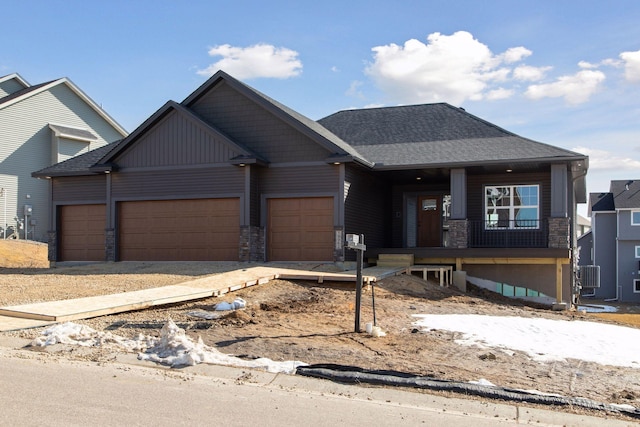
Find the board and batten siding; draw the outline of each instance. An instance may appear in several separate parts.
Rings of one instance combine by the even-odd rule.
[[[45,180],[31,177],[31,173],[51,165],[52,134],[47,124],[52,123],[87,129],[99,138],[90,144],[89,149],[97,148],[122,137],[111,125],[64,84],[60,84],[47,91],[41,92],[21,101],[0,109],[0,129],[3,141],[0,145],[0,175],[16,176],[15,184],[7,189],[13,208],[7,215],[12,225],[14,216],[23,216],[24,204],[30,204],[33,208],[32,219],[36,222],[36,226],[30,228],[30,238],[43,241],[47,239],[47,225],[50,221],[49,198],[49,183]]]
[[[180,165],[185,166],[203,164],[225,163],[242,153],[218,135],[207,129],[203,125],[196,123],[188,117],[173,110],[134,144],[115,160],[121,168],[132,167],[155,167]]]
[[[327,158],[331,153],[293,127],[231,87],[226,82],[221,82],[193,104],[190,108],[198,114],[206,121],[232,139],[245,146],[263,158],[272,163],[288,162],[321,161]]]
[[[388,247],[387,236],[390,232],[385,225],[389,224],[390,210],[389,202],[390,198],[390,190],[387,184],[362,170],[348,165],[345,172],[344,193],[345,227],[345,234],[364,234],[367,247]]]

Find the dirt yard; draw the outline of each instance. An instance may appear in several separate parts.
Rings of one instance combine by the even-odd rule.
[[[525,305],[475,288],[464,294],[453,288],[444,288],[415,276],[402,275],[380,281],[375,288],[376,317],[387,336],[378,338],[354,331],[354,286],[334,283],[319,284],[276,280],[267,284],[245,289],[222,297],[78,321],[98,330],[108,330],[128,338],[138,334],[157,335],[165,322],[170,318],[195,338],[201,336],[205,343],[227,353],[249,358],[266,357],[276,360],[299,360],[310,364],[331,363],[356,366],[367,369],[388,369],[432,376],[439,379],[474,381],[484,378],[496,385],[592,399],[601,402],[640,405],[640,370],[601,365],[575,360],[540,364],[519,351],[510,356],[500,351],[461,346],[455,343],[456,334],[444,331],[422,332],[412,326],[414,314],[475,314],[585,320],[613,323],[618,321],[615,317],[603,319],[579,312],[557,312]],[[247,264],[245,263],[107,263],[47,268],[0,268],[0,306],[128,291],[179,283],[203,276],[231,270]],[[221,301],[231,302],[238,296],[247,301],[247,309],[232,312],[222,319],[208,320],[192,317],[188,313],[198,310],[210,311]],[[99,362],[113,361],[114,353],[100,348],[81,353],[65,350],[64,357],[79,357]],[[363,294],[362,327],[373,318],[370,289]],[[3,333],[3,335],[32,339],[40,334],[41,328]],[[330,270],[330,265],[308,266],[300,267]],[[626,307],[623,314],[633,312],[636,307]]]

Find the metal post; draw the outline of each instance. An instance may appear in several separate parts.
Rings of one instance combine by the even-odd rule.
[[[360,332],[360,322],[361,302],[363,282],[362,272],[363,260],[363,250],[356,250],[357,254],[357,272],[356,295],[355,318],[355,332],[358,333]]]

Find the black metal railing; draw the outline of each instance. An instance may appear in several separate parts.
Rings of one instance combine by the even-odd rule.
[[[525,248],[529,247],[534,248],[542,248],[548,246],[548,220],[509,220],[487,221],[475,221],[469,220],[468,241],[468,247],[473,248]]]

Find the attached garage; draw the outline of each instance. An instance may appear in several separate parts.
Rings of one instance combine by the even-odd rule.
[[[59,261],[105,261],[106,204],[89,204],[87,205],[66,205],[58,207]]]
[[[240,231],[239,198],[224,198],[219,199],[166,200],[156,201],[130,201],[118,203],[118,233],[119,260],[124,261],[238,261]]]
[[[309,197],[307,198],[276,198],[268,199],[268,238],[267,242],[268,252],[268,260],[273,261],[333,261],[334,233],[334,204],[332,197]]]

